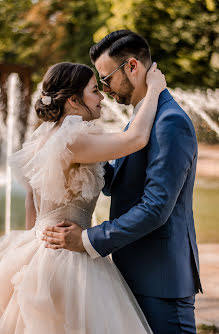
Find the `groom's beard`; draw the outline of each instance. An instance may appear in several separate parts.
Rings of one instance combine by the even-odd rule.
[[[117,96],[116,99],[119,104],[123,104],[128,105],[130,104],[131,99],[134,89],[134,87],[127,76],[125,72],[123,72],[123,79],[120,86],[120,90],[119,93],[116,93]]]

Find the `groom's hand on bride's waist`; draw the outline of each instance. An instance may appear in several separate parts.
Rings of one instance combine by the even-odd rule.
[[[83,229],[78,225],[72,222],[65,220],[55,226],[48,226],[44,231],[42,240],[46,241],[46,248],[56,249],[60,249],[62,248],[78,252],[84,252],[85,250],[82,240],[82,233]]]

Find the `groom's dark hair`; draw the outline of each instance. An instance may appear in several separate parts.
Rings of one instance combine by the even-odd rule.
[[[149,45],[146,39],[136,33],[129,30],[117,30],[107,35],[99,42],[91,47],[90,52],[90,56],[92,63],[95,63],[98,58],[105,52],[107,51],[109,56],[115,58],[113,59],[119,63],[127,60],[128,57],[132,56],[139,60],[142,64],[146,66],[151,64],[151,57]]]

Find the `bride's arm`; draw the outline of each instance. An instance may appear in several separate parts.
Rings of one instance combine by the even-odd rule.
[[[25,202],[26,216],[26,230],[29,230],[33,228],[35,224],[36,217],[36,213],[34,205],[33,196],[33,194],[31,190],[29,191],[27,191],[26,196]]]
[[[147,92],[142,105],[134,120],[127,131],[122,133],[117,133],[97,135],[89,134],[78,137],[71,148],[74,153],[74,162],[79,163],[93,163],[117,159],[135,152],[146,146],[149,140],[151,130],[157,110],[158,99],[160,94],[166,87],[166,82],[164,76],[160,71],[156,69],[156,64],[151,67],[151,68],[147,74],[146,82],[148,86]]]

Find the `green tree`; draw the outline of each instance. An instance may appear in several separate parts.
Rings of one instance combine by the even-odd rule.
[[[151,47],[154,59],[158,61],[160,66],[163,71],[167,72],[169,81],[173,87],[180,86],[185,86],[214,87],[218,84],[216,71],[219,67],[219,58],[216,62],[217,55],[218,39],[218,26],[217,22],[218,12],[214,6],[210,7],[210,1],[206,2],[202,0],[177,0],[171,3],[167,0],[163,1],[157,0],[142,2],[142,3],[136,6],[135,26],[138,32],[148,37]]]
[[[219,41],[218,36],[219,28],[217,22],[219,12],[217,0],[175,0],[173,3],[168,0],[129,0],[126,5],[121,1],[111,0],[111,16],[106,23],[95,34],[95,41],[97,41],[106,34],[116,29],[129,28],[139,33],[147,39],[150,45],[153,59],[158,62],[159,66],[166,74],[169,85],[173,87],[180,86],[185,88],[190,87],[209,87],[213,88],[218,87],[218,79],[217,72],[219,68],[219,60],[218,47]]]
[[[20,1],[12,0],[0,0],[0,62],[5,63],[18,63],[19,61],[18,48],[19,50],[19,42],[22,35],[22,25],[24,17],[25,12],[26,12],[31,8],[32,4],[32,0],[18,0]]]
[[[33,82],[38,82],[49,65],[63,61],[68,61],[85,63],[89,63],[89,48],[94,43],[93,36],[96,31],[108,18],[110,14],[108,9],[109,5],[108,0],[70,0],[40,0],[31,2],[26,0],[19,4],[21,10],[17,12],[16,1],[0,0],[2,11],[5,5],[10,8],[4,11],[6,15],[10,12],[8,18],[4,23],[4,33],[0,36],[2,48],[0,51],[0,61],[5,62],[9,61],[8,53],[11,53],[10,62],[24,63],[32,66],[34,71]],[[9,21],[10,31],[6,30]],[[10,7],[7,3],[10,2]]]
[[[218,11],[218,0],[176,0],[172,3],[168,0],[47,0],[0,0],[0,62],[23,63],[31,65],[34,71],[34,81],[38,82],[49,65],[62,61],[70,61],[90,64],[88,52],[91,45],[98,41],[108,33],[114,30],[126,28],[136,31],[148,39],[151,48],[153,60],[157,61],[160,67],[166,75],[169,86],[214,88],[218,86],[217,72],[219,67],[218,40],[219,27],[217,23]]]

